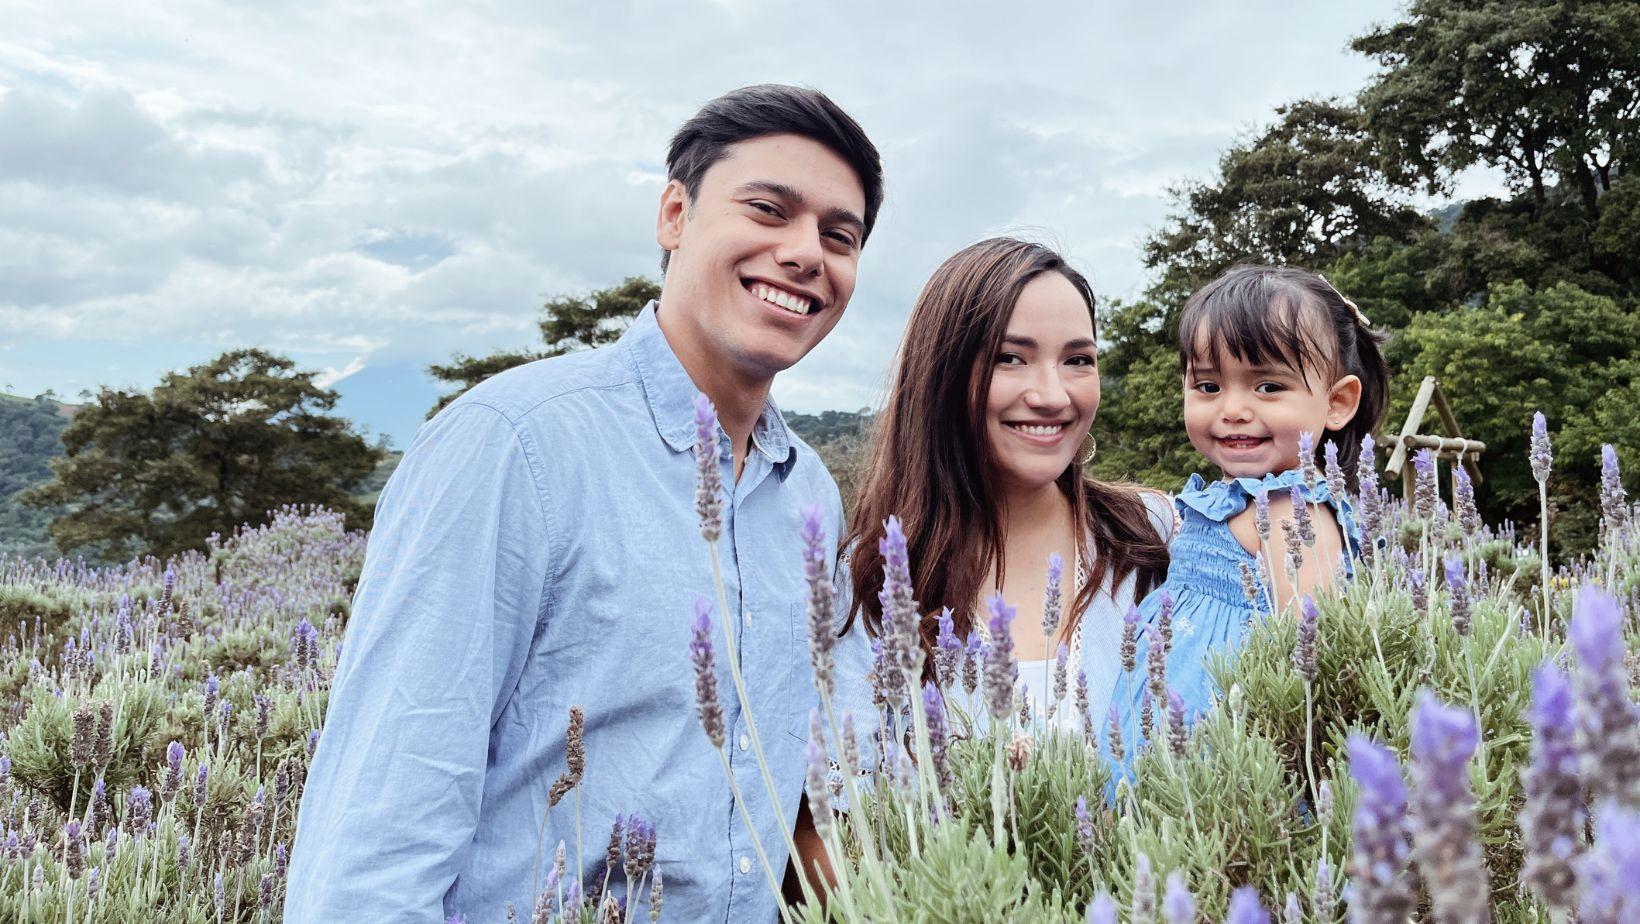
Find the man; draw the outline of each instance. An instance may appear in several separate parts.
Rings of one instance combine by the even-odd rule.
[[[383,493],[299,818],[286,904],[286,921],[504,919],[509,902],[526,921],[561,840],[568,854],[564,890],[582,873],[590,890],[603,886],[602,859],[613,820],[631,812],[656,825],[666,920],[769,921],[777,910],[747,830],[753,828],[778,873],[802,797],[808,710],[815,700],[807,656],[801,537],[802,507],[819,500],[833,541],[842,525],[839,493],[814,452],[790,433],[768,395],[774,376],[804,356],[837,324],[853,291],[857,261],[883,198],[878,154],[857,124],[822,93],[780,85],[739,89],[707,104],[673,138],[656,227],[665,271],[662,292],[615,345],[511,369],[472,389],[423,427]],[[740,703],[723,677],[728,757],[752,816],[736,810],[718,758],[697,722],[688,646],[695,599],[715,586],[694,507],[694,400],[699,391],[717,405],[725,488],[721,557],[730,613],[712,613],[716,642],[725,620],[736,635],[749,699],[782,806],[777,814],[764,794]],[[574,705],[585,709],[585,770],[579,793],[548,809],[548,788],[566,768],[566,720]],[[612,890],[625,897],[622,870],[608,871]]]

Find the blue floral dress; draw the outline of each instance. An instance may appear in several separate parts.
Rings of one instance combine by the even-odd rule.
[[[1255,556],[1243,548],[1229,529],[1228,521],[1251,505],[1262,488],[1273,498],[1296,486],[1308,502],[1329,504],[1345,536],[1350,555],[1359,554],[1359,531],[1348,499],[1334,498],[1324,479],[1308,490],[1298,469],[1255,478],[1247,477],[1209,483],[1199,474],[1192,475],[1174,501],[1181,525],[1170,547],[1171,560],[1166,581],[1140,603],[1135,670],[1119,674],[1111,700],[1120,727],[1124,753],[1112,761],[1119,775],[1126,775],[1141,740],[1150,627],[1157,622],[1164,594],[1172,599],[1171,641],[1166,661],[1168,686],[1183,699],[1187,723],[1210,709],[1221,694],[1206,670],[1210,653],[1237,651],[1256,612],[1265,611],[1268,590]],[[1257,605],[1247,599],[1241,577],[1241,564],[1252,570],[1258,586]],[[1266,553],[1281,565],[1285,547],[1280,528],[1273,530]],[[1099,745],[1110,759],[1108,728]],[[1167,703],[1152,703],[1152,710],[1166,711]],[[1347,556],[1346,573],[1354,572]]]

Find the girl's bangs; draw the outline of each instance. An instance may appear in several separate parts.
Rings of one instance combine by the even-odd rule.
[[[1184,371],[1203,363],[1222,369],[1226,354],[1251,366],[1283,366],[1302,376],[1309,365],[1322,366],[1329,354],[1302,307],[1302,296],[1263,285],[1232,285],[1219,287],[1187,305],[1180,318],[1178,342]]]

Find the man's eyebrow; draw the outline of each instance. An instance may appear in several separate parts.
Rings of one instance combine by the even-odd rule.
[[[743,184],[734,191],[739,194],[752,193],[763,193],[786,201],[795,206],[801,207],[806,204],[806,199],[800,191],[788,184],[775,181],[756,180]],[[825,210],[822,214],[823,221],[828,223],[852,225],[859,233],[865,230],[865,221],[852,210],[841,207],[833,207]]]

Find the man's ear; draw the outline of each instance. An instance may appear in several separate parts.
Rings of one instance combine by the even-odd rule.
[[[1334,384],[1328,394],[1328,412],[1326,430],[1335,431],[1347,425],[1354,417],[1358,408],[1362,394],[1362,384],[1359,378],[1353,374],[1344,377]]]
[[[661,195],[657,219],[657,244],[665,251],[676,251],[680,245],[683,226],[686,220],[688,208],[688,195],[682,182],[674,179],[668,182]]]

